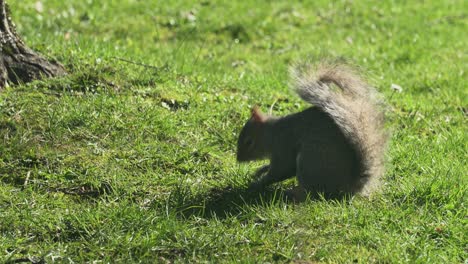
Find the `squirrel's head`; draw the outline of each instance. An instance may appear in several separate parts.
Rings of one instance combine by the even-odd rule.
[[[257,106],[253,106],[251,113],[251,117],[246,123],[242,129],[239,136],[237,147],[237,161],[242,162],[261,159],[265,157],[264,134],[265,125],[268,119],[267,115],[263,114]]]

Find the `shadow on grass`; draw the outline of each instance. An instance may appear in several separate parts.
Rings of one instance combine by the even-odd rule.
[[[239,188],[227,187],[223,189],[214,188],[209,191],[208,194],[200,195],[190,200],[182,202],[179,212],[184,217],[196,216],[206,218],[210,218],[214,217],[219,218],[225,218],[233,215],[237,215],[243,212],[246,205],[250,206],[254,205],[265,206],[271,204],[284,203],[290,203],[286,197],[285,192],[278,188],[271,187],[263,189],[257,189]]]
[[[225,218],[231,216],[240,214],[246,211],[247,206],[265,206],[285,204],[294,204],[313,201],[330,201],[341,202],[350,201],[353,195],[344,193],[340,194],[309,193],[307,197],[299,201],[294,201],[291,196],[290,192],[279,187],[270,186],[265,188],[239,188],[227,187],[223,189],[214,188],[203,195],[199,195],[191,199],[178,202],[179,214],[185,217],[196,216],[206,218]]]

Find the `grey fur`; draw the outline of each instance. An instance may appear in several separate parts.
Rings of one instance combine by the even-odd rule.
[[[278,118],[266,115],[254,109],[252,117],[245,125],[241,132],[238,143],[237,157],[239,161],[245,161],[266,158],[270,158],[270,165],[261,169],[257,174],[264,174],[253,186],[265,185],[297,175],[300,187],[309,192],[322,192],[332,195],[351,194],[359,192],[367,195],[377,186],[384,169],[384,154],[387,138],[384,128],[384,114],[379,104],[381,103],[377,91],[370,86],[351,68],[344,64],[322,62],[314,66],[309,66],[302,70],[295,68],[291,72],[295,92],[305,101],[315,106],[301,112]]]

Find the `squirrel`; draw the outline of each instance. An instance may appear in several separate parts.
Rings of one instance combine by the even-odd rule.
[[[322,194],[327,197],[340,197],[359,193],[367,197],[378,185],[379,179],[384,172],[384,158],[388,137],[385,131],[381,95],[359,75],[355,69],[346,64],[322,61],[315,65],[292,68],[291,72],[294,90],[302,100],[313,106],[303,111],[282,117],[276,117],[262,113],[257,106],[253,107],[250,118],[241,130],[237,144],[237,162],[243,162],[264,159],[269,159],[271,164],[261,167],[255,174],[259,179],[251,184],[249,188],[258,188],[296,176],[300,185],[292,190],[293,199],[303,200],[306,194]]]

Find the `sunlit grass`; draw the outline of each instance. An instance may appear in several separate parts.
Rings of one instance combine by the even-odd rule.
[[[11,87],[0,92],[0,261],[11,261],[80,262],[98,260],[105,262],[275,262],[306,261],[332,263],[401,263],[464,263],[468,258],[466,251],[467,142],[466,35],[467,19],[463,1],[404,2],[342,1],[333,4],[326,0],[303,3],[257,1],[251,2],[193,1],[36,1],[10,1],[14,20],[27,45],[62,62],[69,71],[68,77]],[[343,57],[361,66],[371,81],[383,94],[389,105],[387,112],[389,128],[392,132],[388,166],[381,191],[371,199],[356,197],[346,201],[316,200],[297,205],[283,202],[282,191],[295,182],[291,181],[273,186],[261,194],[247,192],[246,188],[258,163],[239,166],[235,161],[235,143],[239,130],[248,117],[250,107],[256,104],[266,111],[273,105],[273,113],[281,116],[307,107],[288,89],[287,69],[292,62],[321,57]],[[402,86],[402,93],[392,91],[391,84]]]

